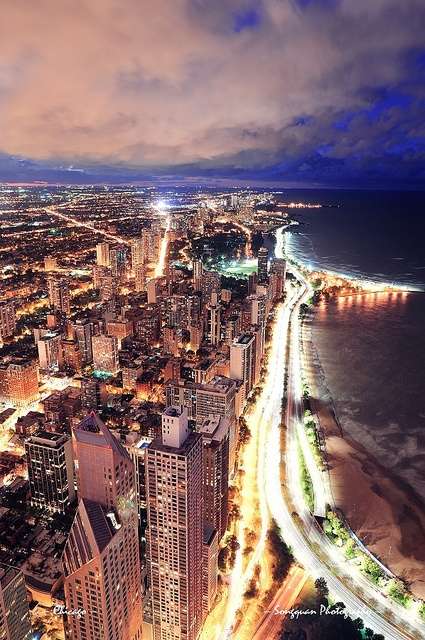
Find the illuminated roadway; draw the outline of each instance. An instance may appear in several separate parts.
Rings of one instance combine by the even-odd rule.
[[[275,596],[261,622],[256,630],[252,640],[271,640],[277,636],[281,630],[283,621],[286,616],[284,612],[289,611],[294,605],[306,582],[308,576],[304,570],[297,566],[291,568],[287,578],[284,583]]]
[[[123,244],[130,245],[130,241],[120,236],[115,235],[101,229],[93,224],[91,224],[61,213],[57,210],[60,205],[51,205],[53,206],[44,207],[41,209],[49,214],[57,217],[74,225],[74,226],[87,228],[95,233],[102,235],[107,238]],[[27,211],[40,211],[40,209],[36,208],[32,208]],[[70,206],[68,202],[66,206]]]
[[[301,304],[307,302],[311,292],[302,278],[301,285],[292,288],[286,304],[278,308],[273,343],[278,342],[277,348],[272,350],[273,359],[269,370],[275,372],[267,382],[270,404],[268,413],[272,417],[263,424],[263,429],[267,429],[266,456],[259,464],[264,466],[265,492],[271,514],[277,523],[287,544],[291,547],[295,557],[313,577],[321,576],[325,578],[331,594],[346,605],[348,611],[354,618],[361,617],[365,625],[384,635],[387,640],[397,640],[415,637],[424,638],[424,626],[412,619],[408,621],[417,634],[406,631],[408,612],[395,603],[382,596],[365,577],[357,573],[350,564],[339,559],[338,552],[325,535],[307,509],[300,491],[297,436],[300,422],[299,408],[294,413],[293,408],[299,406],[301,387],[300,381],[288,380],[288,392],[297,394],[294,398],[288,399],[288,412],[286,416],[286,452],[281,453],[281,412],[288,331],[291,322],[290,359],[295,349],[299,351],[299,313]],[[280,472],[282,462],[286,465],[287,490],[298,515],[294,516],[285,499],[281,484]],[[296,367],[297,358],[293,358],[288,372],[291,376],[300,376],[300,369]],[[320,472],[321,482],[313,487],[315,491],[326,491],[326,483],[323,479],[324,473]],[[277,258],[282,256],[282,239],[278,237]],[[392,620],[388,620],[388,614],[391,609]]]
[[[162,237],[159,255],[158,261],[155,270],[155,277],[162,277],[164,274],[167,256],[167,250],[169,242],[169,233],[171,220],[169,215],[167,213],[166,219],[166,223],[164,233]]]

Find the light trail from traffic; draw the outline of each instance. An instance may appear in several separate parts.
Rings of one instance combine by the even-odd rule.
[[[161,245],[157,264],[155,268],[154,277],[162,277],[164,274],[166,264],[167,256],[167,252],[169,241],[169,234],[171,219],[169,214],[167,214],[166,219],[166,223],[164,232],[163,236],[161,240]]]
[[[126,239],[122,237],[115,234],[112,234],[99,228],[98,228],[91,224],[74,218],[68,215],[61,213],[57,210],[58,205],[51,205],[53,206],[43,207],[42,210],[46,212],[50,215],[52,215],[64,220],[70,223],[74,226],[87,228],[97,234],[103,235],[104,237],[129,246],[131,243]],[[28,211],[38,211],[41,209],[28,209]]]

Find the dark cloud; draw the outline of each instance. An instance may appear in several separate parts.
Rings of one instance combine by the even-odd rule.
[[[0,176],[7,180],[12,173],[75,181],[76,173],[91,179],[133,179],[164,175],[225,177],[342,185],[358,183],[368,185],[392,180],[411,186],[423,179],[424,142],[425,6],[423,0],[214,0],[72,0],[39,0],[29,3],[23,0],[3,0],[0,30],[0,153]],[[32,161],[26,165],[18,162],[19,157]]]

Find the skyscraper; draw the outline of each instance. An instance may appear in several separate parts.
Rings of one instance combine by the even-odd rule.
[[[143,265],[147,260],[147,256],[145,252],[145,243],[143,237],[132,240],[131,245],[131,264],[133,272],[135,273],[137,267]]]
[[[196,640],[200,634],[203,618],[202,596],[203,544],[202,473],[202,435],[189,432],[186,409],[170,406],[162,415],[162,435],[148,447],[146,466],[146,489],[148,512],[147,549],[153,617],[153,640]]]
[[[243,381],[245,390],[245,397],[248,396],[253,387],[255,379],[255,364],[256,360],[255,343],[255,336],[250,333],[245,333],[234,340],[230,349],[230,377],[234,379]]]
[[[221,306],[217,302],[216,298],[217,294],[212,293],[213,301],[206,305],[206,324],[207,328],[206,335],[208,343],[212,346],[218,346],[221,341]]]
[[[220,295],[221,279],[220,274],[214,271],[203,271],[202,278],[202,297],[204,304],[211,302],[213,293],[217,294],[217,300]]]
[[[14,567],[1,563],[0,566],[0,636],[1,640],[30,640],[32,634],[24,575],[21,571]]]
[[[261,247],[258,252],[258,284],[266,284],[268,281],[268,261],[269,253],[267,248]]]
[[[218,582],[218,536],[217,532],[211,524],[205,522],[203,530],[203,556],[202,595],[203,616],[205,618],[213,606],[217,592]]]
[[[92,340],[93,364],[95,369],[101,371],[114,375],[119,371],[118,352],[118,341],[116,337],[112,336],[98,335],[99,336],[93,335]]]
[[[13,336],[16,326],[16,316],[15,312],[14,303],[6,301],[0,303],[0,342],[3,342],[4,340]]]
[[[18,406],[24,406],[33,402],[39,397],[38,382],[38,363],[33,360],[17,359],[0,366],[0,399],[14,404]]]
[[[141,640],[141,584],[134,466],[126,450],[95,414],[89,414],[74,431],[78,494],[80,500],[78,508],[63,555],[65,600],[67,609],[85,609],[85,615],[67,617],[66,622],[67,637],[71,640]]]
[[[272,296],[273,300],[279,300],[282,296],[284,292],[285,285],[286,271],[286,261],[283,259],[273,258],[271,262],[270,271],[270,277],[272,289]]]
[[[101,242],[96,245],[96,263],[100,266],[109,267],[110,263],[110,245],[106,242]]]
[[[203,446],[203,491],[204,523],[208,523],[216,530],[219,542],[227,529],[228,507],[229,448],[229,420],[219,415],[210,415],[203,420],[199,430],[202,436]]]
[[[49,304],[54,310],[59,311],[67,315],[70,315],[70,295],[69,284],[66,279],[53,276],[48,278],[48,284]]]
[[[135,288],[136,292],[142,292],[146,291],[147,271],[145,264],[138,264],[134,267],[135,281]]]
[[[74,499],[75,495],[73,477],[73,460],[71,440],[67,435],[43,431],[42,430],[28,439],[25,443],[26,456],[28,467],[29,482],[32,506],[45,508],[52,512],[65,512]]]
[[[62,339],[60,333],[50,332],[46,332],[37,342],[40,370],[48,371],[59,367],[62,362],[62,344],[61,346]]]
[[[192,275],[193,287],[195,291],[201,291],[202,289],[203,265],[201,260],[195,260],[192,264],[192,268],[193,270]]]
[[[146,286],[147,294],[147,298],[148,304],[156,304],[159,293],[159,279],[157,278],[153,278],[148,281]]]
[[[72,324],[72,328],[74,336],[78,343],[83,365],[84,364],[88,364],[92,362],[92,344],[91,340],[92,334],[92,325],[88,319],[84,319],[82,320],[77,320]]]
[[[127,262],[127,253],[125,247],[120,246],[114,248],[110,250],[110,266],[112,275],[116,280],[117,282],[121,282],[125,279]]]

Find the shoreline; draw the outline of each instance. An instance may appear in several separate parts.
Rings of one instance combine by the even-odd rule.
[[[425,288],[416,287],[412,285],[404,285],[397,283],[392,283],[371,279],[366,276],[357,276],[353,274],[345,274],[345,273],[317,265],[317,267],[313,268],[309,266],[298,257],[294,253],[289,245],[288,239],[285,240],[285,252],[288,262],[292,262],[296,266],[307,274],[308,278],[311,278],[313,274],[323,273],[332,277],[341,279],[363,288],[364,293],[377,292],[384,290],[391,290],[396,292],[415,293],[425,293]],[[293,235],[289,227],[285,227],[284,232],[289,231],[289,235]]]
[[[425,512],[423,499],[408,484],[382,465],[363,445],[346,434],[338,416],[335,404],[328,387],[326,378],[313,337],[313,327],[315,312],[315,307],[307,316],[303,324],[304,372],[311,390],[311,410],[317,417],[325,446],[325,456],[329,471],[330,486],[335,506],[341,510],[353,530],[366,547],[393,573],[405,581],[414,595],[420,599],[425,599]]]

